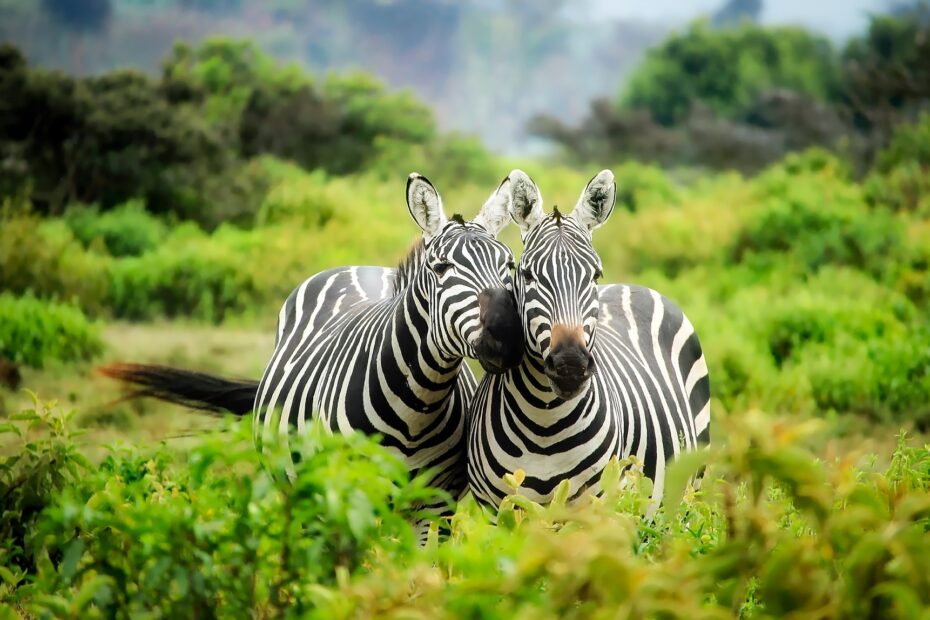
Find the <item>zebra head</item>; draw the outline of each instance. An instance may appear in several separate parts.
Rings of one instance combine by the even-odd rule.
[[[513,280],[514,256],[507,246],[497,241],[496,236],[509,221],[510,184],[507,178],[484,205],[475,219],[469,222],[458,216],[447,218],[438,192],[424,176],[414,173],[407,180],[407,202],[411,215],[423,231],[424,239],[420,275],[417,280],[424,297],[429,300],[430,333],[439,352],[446,357],[469,357],[477,359],[487,372],[499,373],[515,366],[521,361],[524,349],[519,317],[513,297]]]
[[[512,190],[511,215],[521,229],[525,247],[517,270],[515,294],[522,317],[527,353],[540,362],[551,387],[557,396],[568,400],[585,390],[594,371],[593,347],[599,311],[597,282],[602,274],[602,263],[592,244],[592,231],[606,221],[613,209],[616,192],[613,173],[608,170],[602,171],[587,184],[571,214],[563,217],[556,208],[551,215],[544,212],[540,193],[534,182],[522,171],[514,170],[509,177]]]

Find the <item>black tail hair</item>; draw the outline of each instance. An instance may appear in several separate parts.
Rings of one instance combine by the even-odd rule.
[[[252,411],[259,385],[259,381],[239,380],[232,380],[204,373],[158,365],[147,365],[117,362],[98,368],[98,372],[107,377],[132,385],[128,398],[150,397],[200,410],[215,412],[229,412],[243,417]]]

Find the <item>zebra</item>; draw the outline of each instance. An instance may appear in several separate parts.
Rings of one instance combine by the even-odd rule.
[[[464,417],[478,382],[463,358],[476,358],[488,373],[502,372],[518,363],[523,353],[522,332],[512,294],[514,255],[496,236],[509,222],[510,180],[505,179],[470,223],[457,214],[447,219],[439,193],[423,175],[410,174],[406,191],[408,210],[423,234],[397,269],[369,266],[336,267],[309,277],[290,294],[280,309],[273,354],[260,381],[238,381],[162,366],[116,364],[103,368],[103,374],[136,385],[135,396],[150,396],[203,409],[252,415],[256,448],[267,453],[270,437],[287,445],[288,429],[303,433],[314,415],[333,433],[358,432],[381,435],[383,444],[402,458],[413,475],[428,468],[431,484],[457,498],[465,488]],[[295,452],[285,465],[289,478],[294,475]]]
[[[600,475],[612,457],[637,456],[645,473],[654,483],[651,506],[656,507],[662,496],[666,462],[685,450],[693,450],[709,442],[710,396],[707,366],[693,326],[678,307],[654,290],[629,284],[597,285],[604,268],[592,244],[592,231],[606,222],[614,207],[616,191],[613,174],[604,169],[587,184],[570,216],[562,216],[557,209],[546,215],[537,185],[524,173],[515,169],[511,174],[511,212],[522,233],[525,247],[515,274],[515,293],[524,331],[525,355],[520,365],[501,374],[484,376],[469,412],[467,447],[468,488],[481,503],[496,505],[512,490],[503,480],[504,474],[522,469],[525,474],[519,493],[539,502],[549,502],[562,479],[570,481],[570,497],[598,492]]]

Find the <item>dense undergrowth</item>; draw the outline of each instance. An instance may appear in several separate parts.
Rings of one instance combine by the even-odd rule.
[[[788,612],[804,617],[920,617],[930,600],[930,447],[917,447],[902,434],[888,466],[879,468],[867,455],[847,454],[821,461],[811,449],[823,441],[823,426],[815,422],[798,423],[753,413],[719,419],[714,449],[682,459],[669,473],[667,505],[647,519],[650,485],[630,463],[613,462],[604,473],[602,496],[566,507],[567,487],[545,508],[519,496],[520,471],[509,478],[516,492],[503,503],[496,527],[470,497],[460,503],[445,537],[432,532],[425,548],[418,547],[409,521],[418,502],[435,496],[420,480],[408,481],[403,465],[367,437],[329,437],[317,427],[303,440],[295,484],[275,480],[262,466],[246,428],[230,427],[227,433],[206,437],[185,455],[162,448],[112,448],[97,466],[85,457],[67,415],[38,401],[35,408],[13,416],[0,430],[15,438],[12,455],[0,459],[0,495],[5,501],[0,523],[0,601],[7,617],[199,617],[436,618],[781,617]],[[709,465],[699,492],[685,483],[700,463]]]

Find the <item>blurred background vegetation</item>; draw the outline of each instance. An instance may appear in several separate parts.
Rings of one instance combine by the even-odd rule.
[[[927,604],[925,586],[885,582],[888,558],[917,567],[925,538],[885,539],[864,550],[847,545],[854,533],[893,520],[899,533],[927,527],[923,504],[930,481],[927,451],[895,444],[902,427],[924,441],[930,432],[930,14],[926,2],[873,3],[853,21],[849,6],[827,20],[846,27],[827,32],[768,20],[775,1],[706,2],[705,16],[682,24],[611,14],[610,3],[594,1],[260,0],[0,0],[0,418],[31,405],[22,385],[77,408],[71,425],[91,430],[82,450],[109,467],[81,488],[78,475],[42,482],[73,456],[70,431],[43,412],[25,417],[53,433],[47,451],[0,470],[0,478],[33,521],[46,504],[62,510],[45,516],[60,557],[69,547],[67,506],[85,502],[118,475],[150,486],[117,489],[114,501],[182,526],[188,510],[238,514],[224,474],[206,481],[170,460],[189,449],[234,471],[236,465],[189,438],[216,420],[149,402],[116,402],[115,388],[92,374],[94,364],[115,359],[167,363],[256,379],[270,353],[277,310],[289,291],[311,273],[340,264],[394,264],[416,236],[403,203],[404,177],[415,169],[435,181],[449,210],[471,216],[510,168],[522,167],[538,182],[548,205],[570,206],[594,171],[611,166],[618,178],[618,209],[595,237],[608,281],[644,283],[682,305],[701,335],[711,374],[714,415],[725,421],[718,463],[743,494],[693,509],[690,521],[628,522],[616,511],[638,511],[636,499],[613,498],[610,511],[570,517],[597,522],[595,541],[573,541],[570,548],[635,548],[635,559],[591,555],[589,569],[605,562],[668,595],[662,573],[679,575],[699,593],[721,584],[709,600],[742,615],[790,610],[794,604],[857,616],[913,607]],[[464,513],[457,542],[426,562],[405,546],[405,566],[379,565],[376,577],[331,585],[329,616],[384,613],[398,583],[418,582],[434,610],[464,604],[484,587],[534,609],[570,609],[584,592],[611,606],[626,601],[592,575],[582,586],[551,568],[564,559],[548,513],[525,505],[529,535],[522,537],[483,529]],[[378,490],[362,531],[337,519],[338,533],[354,553],[377,543],[385,493]],[[818,577],[788,583],[762,564],[776,545]],[[114,455],[101,446],[122,439],[169,442],[171,456]],[[81,575],[62,579],[58,564],[38,571],[77,605]],[[96,513],[82,517],[88,530],[139,533]],[[799,454],[792,443],[811,418],[826,428]],[[559,608],[535,586],[541,578],[565,587]],[[208,570],[170,544],[166,553],[195,573]],[[99,562],[125,541],[102,537],[93,557]],[[530,539],[544,541],[538,566],[524,563]],[[293,574],[276,576],[297,598],[319,594],[301,590]],[[869,516],[842,520],[838,506],[853,503]],[[180,489],[161,514],[151,512],[169,488]],[[188,486],[224,496],[198,504]],[[795,532],[840,532],[815,544]],[[44,611],[85,613],[47,598]],[[222,599],[228,585],[219,571],[212,595]],[[338,550],[314,548],[305,567]],[[867,468],[850,464],[869,450],[877,455]],[[504,564],[483,565],[489,544]],[[10,524],[21,547],[31,531]],[[50,489],[75,487],[68,497],[55,499]],[[248,515],[228,528],[255,528]],[[515,230],[502,237],[520,252]],[[334,516],[339,508],[302,507]],[[655,542],[667,534],[677,547]],[[831,493],[809,495],[826,483]]]

